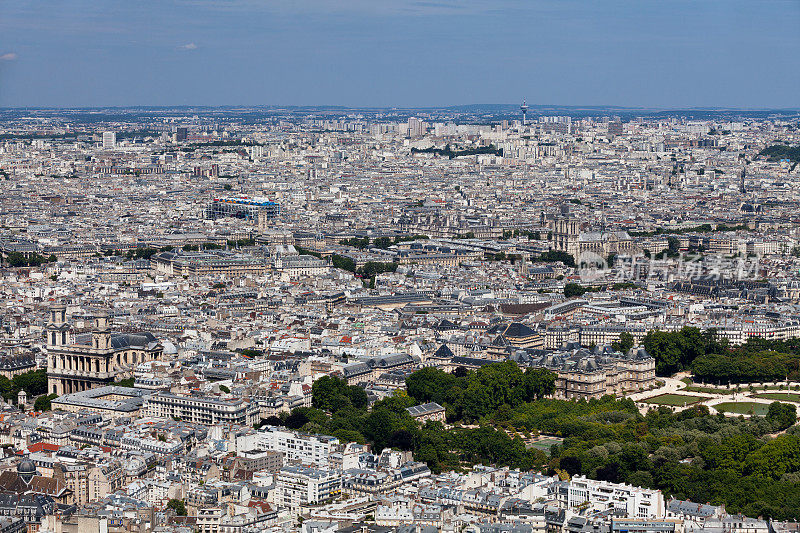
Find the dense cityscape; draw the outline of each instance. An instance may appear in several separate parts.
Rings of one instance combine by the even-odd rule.
[[[654,110],[544,107],[520,105],[411,109],[308,107],[9,109],[0,111],[0,375],[0,531],[233,533],[272,532],[666,533],[787,533],[800,531],[800,435],[796,414],[800,391],[800,113],[793,111]]]

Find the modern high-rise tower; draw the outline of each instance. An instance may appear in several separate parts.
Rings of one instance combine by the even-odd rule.
[[[740,191],[743,195],[747,193],[746,184],[746,166],[742,166],[741,170],[740,171]]]
[[[525,99],[523,102],[520,106],[520,108],[522,115],[522,125],[525,126],[527,121],[526,116],[529,106],[527,106]]]
[[[116,133],[112,131],[105,131],[102,136],[102,145],[104,149],[113,149],[116,145]]]

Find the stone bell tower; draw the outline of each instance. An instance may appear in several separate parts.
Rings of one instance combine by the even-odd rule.
[[[94,317],[95,321],[95,328],[92,334],[92,347],[95,349],[104,351],[109,349],[110,345],[111,332],[110,332],[108,324],[109,324],[108,316],[104,314],[98,314]]]
[[[50,320],[46,327],[47,343],[47,347],[60,347],[68,345],[70,340],[69,335],[70,326],[66,321],[66,306],[62,305],[55,305],[50,310]]]

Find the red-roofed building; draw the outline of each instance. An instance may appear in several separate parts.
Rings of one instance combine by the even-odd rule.
[[[39,442],[29,446],[27,450],[31,453],[41,453],[39,452],[48,453],[53,453],[57,451],[60,447],[59,445],[43,442]],[[19,456],[23,452],[17,452]]]

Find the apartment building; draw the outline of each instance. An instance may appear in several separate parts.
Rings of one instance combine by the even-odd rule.
[[[235,399],[225,399],[213,397],[196,395],[190,396],[181,396],[168,392],[158,392],[146,398],[143,410],[146,416],[180,419],[189,422],[207,425],[225,424],[227,423],[251,426],[260,420],[260,413],[257,405],[239,398]]]
[[[325,467],[329,466],[330,454],[339,446],[338,438],[321,435],[308,435],[271,427],[257,434],[256,449],[276,451],[283,454],[284,463],[295,463]]]
[[[342,478],[340,474],[336,471],[319,468],[302,466],[286,466],[278,472],[276,483],[275,501],[279,506],[291,508],[294,512],[304,506],[316,505],[336,497],[341,493]]]
[[[573,511],[579,511],[591,508],[601,511],[614,511],[624,516],[635,518],[663,518],[665,514],[665,503],[661,491],[636,487],[629,485],[589,479],[584,476],[576,476],[559,487],[558,496],[561,505]]]

